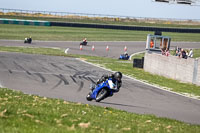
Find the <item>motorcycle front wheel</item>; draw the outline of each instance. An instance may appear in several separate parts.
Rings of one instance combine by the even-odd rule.
[[[90,91],[86,97],[87,100],[90,101],[92,100],[91,95],[90,97],[91,93]]]
[[[105,98],[107,94],[107,90],[103,88],[104,89],[101,89],[96,98],[96,102],[99,102]]]

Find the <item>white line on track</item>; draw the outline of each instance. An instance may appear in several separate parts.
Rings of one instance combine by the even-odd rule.
[[[140,52],[139,52],[131,54],[129,60],[130,60],[133,58],[131,57],[137,54],[144,53],[147,51],[142,51]]]
[[[1,83],[0,81],[0,88],[4,88]]]

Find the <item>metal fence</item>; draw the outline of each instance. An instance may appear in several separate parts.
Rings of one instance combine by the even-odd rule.
[[[56,17],[62,18],[68,16],[76,16],[80,18],[83,17],[83,18],[87,17],[92,18],[92,17],[101,18],[117,18],[121,19],[138,20],[152,20],[169,21],[180,21],[180,22],[184,21],[188,21],[192,22],[192,21],[196,22],[200,22],[200,19],[184,19],[168,18],[157,18],[143,17],[127,16],[114,15],[98,14],[81,13],[64,12],[45,11],[26,10],[16,9],[14,9],[0,8],[0,13],[4,14],[13,13],[17,13],[17,15],[23,16],[27,16],[27,14],[31,14],[35,16],[36,17],[44,17],[44,15],[50,15]]]

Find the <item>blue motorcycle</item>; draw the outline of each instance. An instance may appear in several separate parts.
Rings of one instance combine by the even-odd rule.
[[[126,60],[128,60],[130,56],[123,54],[121,55],[120,55],[119,59]]]
[[[97,102],[99,102],[107,97],[112,96],[114,92],[114,89],[111,88],[114,88],[115,85],[113,84],[111,79],[110,79],[106,80],[106,81],[99,84],[95,86],[95,88],[89,92],[87,96],[86,95],[86,99],[89,101],[94,100]]]

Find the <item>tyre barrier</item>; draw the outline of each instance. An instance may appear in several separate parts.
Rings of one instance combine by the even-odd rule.
[[[44,21],[30,20],[12,19],[10,19],[0,18],[0,24],[13,24],[26,25],[43,26],[53,26],[70,27],[75,27],[92,28],[97,28],[110,29],[127,30],[145,31],[149,31],[164,32],[170,32],[187,33],[200,33],[200,29],[188,28],[168,28],[154,27],[136,26],[129,26],[115,25],[97,24],[89,24],[79,23],[55,22]]]
[[[96,24],[90,24],[76,23],[72,23],[56,22],[50,22],[50,26],[54,26],[71,27],[75,27],[92,28],[98,28],[111,29],[126,30],[130,30],[145,31],[149,31],[166,32],[171,32],[188,33],[200,33],[200,29],[188,28],[167,28],[151,27],[134,26],[128,26],[112,25]]]
[[[143,59],[133,59],[133,67],[142,68],[143,68],[144,64],[144,57],[141,58]]]
[[[0,18],[0,24],[11,24],[26,25],[41,26],[50,26],[50,22],[46,21],[42,21],[32,20],[28,20],[14,19],[8,19]]]

